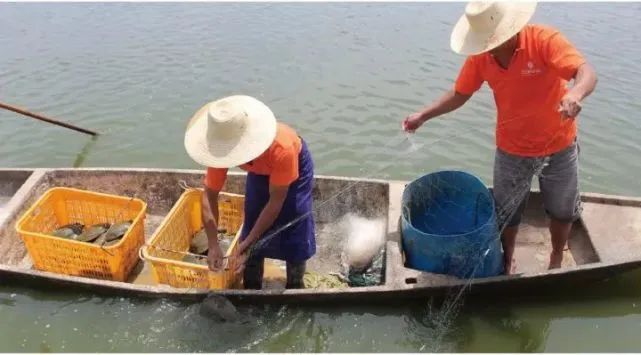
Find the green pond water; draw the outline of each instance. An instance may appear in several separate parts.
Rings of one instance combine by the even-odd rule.
[[[278,3],[138,4],[128,3],[44,4],[5,3],[0,5],[0,100],[103,133],[78,159],[88,140],[87,136],[0,110],[0,165],[8,167],[55,167],[86,166],[196,168],[182,147],[185,123],[203,103],[234,92],[253,95],[268,103],[280,120],[293,126],[305,137],[315,157],[317,173],[409,180],[436,169],[464,169],[491,184],[494,137],[494,102],[486,86],[462,109],[422,128],[412,140],[424,148],[410,154],[399,123],[409,113],[421,108],[450,88],[463,59],[449,51],[450,30],[463,9],[464,3],[358,4],[337,3],[282,4]],[[639,272],[631,274],[561,295],[533,295],[528,299],[467,300],[444,317],[447,307],[428,307],[428,300],[410,305],[403,303],[374,307],[319,309],[244,309],[245,321],[226,326],[200,316],[196,306],[166,301],[100,297],[93,295],[0,286],[0,343],[4,351],[404,351],[638,351],[641,347],[641,284]],[[579,121],[581,145],[581,188],[585,191],[641,196],[640,131],[638,85],[641,79],[638,27],[640,3],[540,3],[534,21],[555,25],[583,51],[598,71],[600,82],[595,94],[586,102]]]

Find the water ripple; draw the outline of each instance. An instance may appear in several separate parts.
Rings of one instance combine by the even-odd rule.
[[[492,96],[486,86],[462,109],[427,124],[417,135],[418,141],[447,137],[452,131],[460,134],[428,146],[404,159],[387,143],[401,136],[400,121],[408,114],[426,106],[451,87],[464,58],[450,52],[447,38],[462,6],[428,3],[398,5],[386,4],[209,4],[59,4],[55,5],[3,4],[0,19],[4,25],[0,45],[14,49],[0,57],[0,85],[5,101],[104,133],[85,162],[90,165],[192,167],[181,146],[184,124],[200,105],[223,95],[243,92],[266,100],[280,119],[298,129],[314,150],[319,172],[349,175],[366,171],[373,162],[388,162],[388,169],[379,173],[394,178],[412,178],[431,169],[453,166],[469,170],[489,180],[493,156],[495,110]],[[555,24],[586,53],[601,77],[597,92],[587,101],[581,118],[582,168],[586,188],[631,193],[640,187],[631,177],[640,168],[633,157],[640,147],[635,133],[641,125],[636,118],[640,105],[634,95],[641,71],[635,62],[638,36],[627,28],[635,25],[639,4],[588,4],[594,10],[580,12],[580,19],[552,10],[552,5],[541,4],[534,20]],[[0,128],[9,133],[0,151],[4,165],[70,165],[86,138],[19,117],[12,113],[0,111]],[[617,51],[613,59],[604,45]],[[557,5],[576,9],[576,4]],[[603,31],[589,29],[606,25]]]

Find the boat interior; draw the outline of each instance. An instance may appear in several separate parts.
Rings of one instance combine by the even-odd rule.
[[[0,266],[12,269],[47,274],[33,269],[33,264],[22,240],[15,230],[16,221],[51,187],[71,187],[105,193],[140,198],[148,204],[145,222],[145,238],[149,239],[184,191],[184,185],[198,188],[202,186],[203,172],[187,170],[125,169],[0,169]],[[368,218],[383,220],[388,230],[385,246],[385,258],[380,287],[399,288],[429,287],[460,280],[450,276],[417,271],[405,265],[398,226],[401,196],[406,182],[318,176],[314,188],[315,215],[317,226],[317,253],[308,263],[308,270],[325,274],[340,271],[340,257],[345,236],[337,226],[346,214],[351,213]],[[617,197],[584,193],[583,217],[574,224],[566,252],[563,267],[557,272],[602,262],[613,263],[641,257],[641,199]],[[543,209],[541,196],[534,190],[530,197],[517,240],[516,255],[516,274],[509,277],[524,277],[546,273],[551,248],[546,216]],[[266,259],[265,288],[284,288],[285,272],[282,263]],[[141,259],[129,278],[129,284],[168,288],[156,283],[146,262]],[[223,191],[240,194],[244,191],[244,173],[230,173]],[[75,282],[83,282],[84,277],[72,277]]]

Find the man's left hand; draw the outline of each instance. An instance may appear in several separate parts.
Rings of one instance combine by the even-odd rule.
[[[580,97],[576,95],[569,91],[561,100],[559,110],[561,114],[564,119],[573,118],[577,116],[581,110],[581,106]]]
[[[237,254],[234,256],[235,260],[235,267],[234,272],[236,275],[241,274],[244,270],[247,257],[245,253],[241,254]]]
[[[247,258],[247,251],[243,244],[241,243],[230,256],[230,261],[233,261],[234,269],[234,274],[238,275],[244,271],[245,265]]]

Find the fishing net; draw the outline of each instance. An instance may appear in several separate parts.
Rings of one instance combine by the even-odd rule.
[[[402,246],[406,259],[406,267],[440,274],[455,276],[464,281],[459,287],[451,288],[438,309],[429,307],[424,317],[426,326],[434,329],[438,335],[435,342],[423,346],[420,350],[435,352],[441,351],[443,337],[452,330],[452,320],[461,308],[463,295],[476,278],[501,275],[505,272],[526,271],[543,271],[553,264],[551,258],[552,246],[545,213],[579,216],[581,207],[576,188],[571,182],[579,177],[574,168],[578,162],[578,147],[577,143],[546,157],[525,158],[499,153],[489,163],[494,164],[493,188],[488,189],[483,182],[472,173],[450,170],[431,172],[412,181],[404,191],[401,208],[403,237]],[[514,217],[521,220],[512,259],[508,261],[500,237]],[[527,205],[534,201],[530,198],[531,187],[536,187],[534,183],[552,193],[544,198],[553,202],[543,206],[543,197],[536,198],[539,212],[525,214]],[[556,133],[551,133],[546,150],[567,132],[555,126]],[[528,260],[521,264],[515,259],[516,255]],[[565,254],[564,263],[571,263],[571,256]],[[572,124],[564,120],[561,125]],[[507,264],[511,270],[504,269]],[[515,263],[521,266],[518,270]]]
[[[408,239],[402,238],[401,242],[406,258],[406,268],[411,269],[427,269],[437,273],[455,275],[464,281],[460,287],[451,289],[441,307],[428,309],[424,317],[432,321],[424,323],[426,327],[434,328],[438,334],[445,335],[452,323],[453,318],[462,305],[462,296],[474,278],[501,274],[504,263],[500,235],[513,215],[522,213],[533,179],[542,178],[549,182],[560,181],[567,178],[554,169],[548,157],[524,160],[514,160],[502,170],[504,193],[507,197],[498,204],[492,192],[475,176],[476,172],[466,173],[462,171],[445,173],[429,168],[422,169],[427,173],[436,171],[441,174],[428,174],[429,178],[415,180],[415,186],[406,189],[401,206],[401,211],[407,223],[424,234],[428,234],[435,242],[423,245],[415,238],[412,246]],[[304,279],[306,288],[328,288],[363,287],[381,285],[384,280],[385,264],[385,245],[376,252],[370,264],[363,270],[336,265],[337,274],[308,272]],[[401,140],[391,140],[388,146],[381,148],[391,150],[411,142],[409,151],[399,151],[398,157],[419,156],[430,157],[428,146],[436,147],[438,142],[460,139],[463,134],[459,129],[455,135],[416,145],[412,136],[406,136]],[[324,196],[323,201],[315,202],[315,213],[320,211],[333,216],[330,220],[342,218],[333,214],[334,206],[340,206],[342,210],[351,201],[346,199],[334,204],[331,200],[340,198]],[[409,163],[392,160],[388,162],[369,165],[370,171],[360,174],[362,178],[383,178],[391,176],[382,172],[393,166]],[[359,196],[361,185],[356,181],[342,187],[335,196]],[[432,261],[435,265],[417,265],[408,252],[413,249],[418,253],[423,253],[423,261]],[[272,237],[268,235],[260,239],[251,250],[260,250]],[[431,345],[434,352],[439,351],[441,344],[438,338]],[[353,206],[354,213],[361,210],[360,206]],[[293,221],[280,230],[286,229],[297,222]],[[540,249],[550,253],[550,248],[545,247]],[[463,132],[474,133],[471,129]],[[549,241],[549,234],[544,237]]]
[[[402,198],[402,209],[401,228],[403,232],[402,242],[408,265],[420,270],[466,278],[477,276],[494,276],[501,273],[503,263],[500,243],[497,237],[494,203],[490,192],[480,180],[473,175],[460,171],[440,171],[422,177],[407,185]],[[476,265],[481,258],[485,259],[480,265]]]
[[[383,278],[385,259],[385,248],[380,248],[369,265],[364,270],[358,270],[351,268],[347,265],[343,265],[343,269],[339,275],[341,279],[345,281],[351,287],[363,287],[380,285]]]

